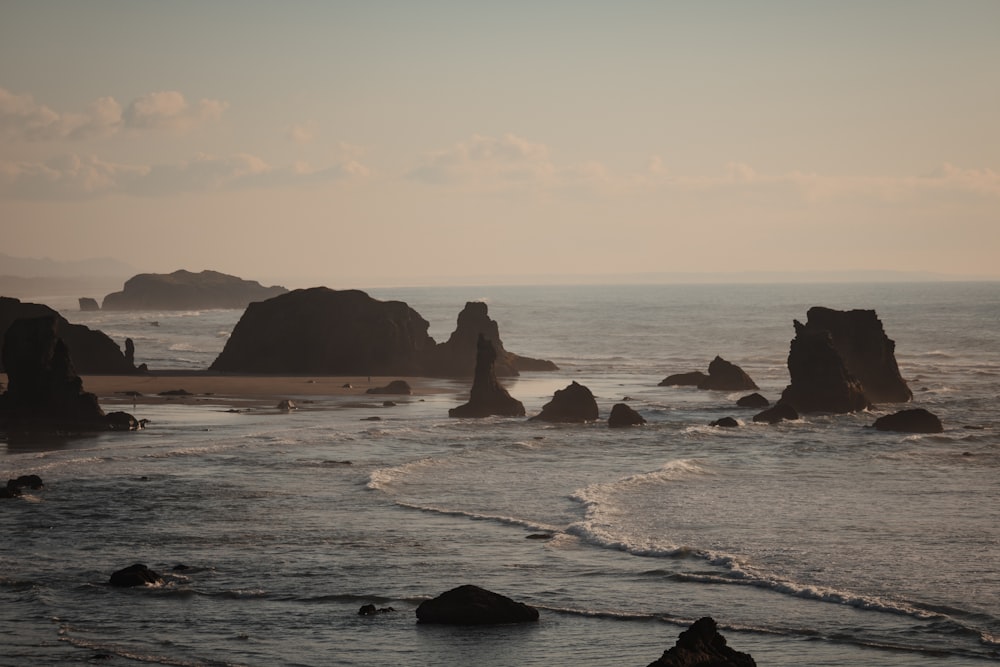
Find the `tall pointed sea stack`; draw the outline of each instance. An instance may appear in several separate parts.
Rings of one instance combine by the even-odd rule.
[[[475,373],[468,403],[449,410],[450,417],[520,416],[525,416],[525,410],[522,403],[510,396],[506,389],[500,385],[494,369],[497,353],[493,343],[482,334],[478,334]]]
[[[796,336],[791,342],[788,363],[791,382],[782,393],[779,404],[791,405],[799,413],[818,412],[846,413],[866,409],[871,405],[860,382],[849,372],[835,347],[828,331],[809,327],[794,320]]]

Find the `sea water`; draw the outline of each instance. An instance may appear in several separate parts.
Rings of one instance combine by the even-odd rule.
[[[974,665],[1000,661],[1000,377],[1000,290],[995,283],[857,285],[701,285],[370,289],[375,298],[405,300],[428,320],[435,340],[446,340],[465,301],[486,300],[507,350],[555,361],[561,369],[503,381],[531,415],[574,379],[594,391],[604,420],[616,402],[626,401],[649,421],[643,428],[609,429],[606,424],[554,425],[513,418],[448,419],[447,410],[467,400],[468,382],[445,382],[442,393],[398,399],[390,408],[362,396],[296,397],[300,410],[254,409],[231,413],[226,405],[139,405],[133,412],[152,421],[145,431],[68,440],[0,444],[0,475],[40,474],[47,488],[0,504],[0,665],[90,664],[125,665],[647,665],[673,644],[679,632],[702,615],[715,617],[730,646],[753,655],[759,665]],[[816,415],[767,427],[734,404],[742,393],[656,386],[667,374],[705,369],[716,354],[743,367],[772,401],[788,382],[786,362],[793,325],[812,306],[875,309],[895,347],[900,369],[914,391],[913,404],[941,416],[946,431],[936,435],[885,433],[868,428],[875,418],[906,406],[884,405],[853,415]],[[136,361],[157,369],[204,369],[221,350],[241,312],[74,313],[66,300],[65,317],[136,343]],[[538,607],[541,621],[526,626],[461,628],[416,625],[414,609],[421,601],[470,582]],[[165,575],[159,588],[115,589],[106,585],[110,573],[138,561]],[[396,610],[375,616],[356,615],[366,602]],[[737,430],[708,426],[723,415],[739,419]]]

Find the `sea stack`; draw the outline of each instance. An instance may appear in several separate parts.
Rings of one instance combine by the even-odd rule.
[[[449,410],[449,417],[483,417],[495,415],[519,417],[525,415],[525,409],[521,402],[513,398],[497,379],[494,369],[497,353],[493,343],[480,333],[477,339],[475,373],[469,401],[465,404]]]

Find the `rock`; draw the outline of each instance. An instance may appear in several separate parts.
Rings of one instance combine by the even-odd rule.
[[[739,422],[735,419],[731,417],[725,417],[718,420],[716,420],[710,423],[710,426],[716,427],[727,428],[735,428],[739,427]]]
[[[872,426],[876,429],[882,431],[890,431],[910,433],[940,433],[944,430],[941,421],[937,416],[923,408],[914,408],[900,411],[877,418]]]
[[[699,386],[708,380],[708,376],[704,373],[699,371],[690,372],[670,375],[660,382],[658,386]]]
[[[288,292],[286,288],[278,286],[265,287],[256,282],[209,270],[195,273],[184,270],[179,270],[169,274],[139,274],[126,281],[122,291],[109,294],[103,300],[103,310],[181,310],[245,308],[251,302],[264,300]]]
[[[596,421],[599,417],[599,412],[596,400],[588,388],[574,381],[564,389],[555,392],[552,400],[544,405],[541,413],[531,418],[531,420],[554,422],[574,423]]]
[[[608,423],[609,427],[624,427],[647,424],[646,420],[636,411],[625,403],[617,403],[612,408],[609,416]]]
[[[100,310],[100,306],[96,300],[96,299],[88,297],[81,297],[79,300],[79,310],[85,312],[98,311]]]
[[[559,370],[553,362],[525,357],[506,351],[500,338],[498,324],[488,316],[488,305],[482,302],[468,302],[458,316],[456,328],[447,341],[439,344],[429,353],[425,366],[429,375],[444,377],[468,377],[474,375],[476,366],[478,337],[482,336],[491,341],[496,352],[494,372],[497,377],[518,376],[520,371],[546,371]]]
[[[284,399],[277,404],[276,408],[280,411],[285,412],[289,412],[293,410],[297,409],[297,407],[293,401],[289,399]]]
[[[848,372],[860,382],[868,400],[875,403],[891,402],[906,402],[912,400],[912,392],[901,376],[894,354],[895,342],[887,337],[882,324],[874,310],[860,310],[840,311],[822,307],[812,307],[807,312],[806,329],[828,332],[834,347],[840,356]]]
[[[779,403],[789,404],[799,413],[819,412],[846,413],[867,409],[871,404],[860,381],[849,372],[832,340],[831,334],[825,329],[810,327],[794,321],[795,337],[791,342],[788,363],[791,382],[782,393]]]
[[[244,373],[366,376],[377,375],[421,376],[424,358],[436,343],[427,333],[429,324],[406,304],[398,301],[379,301],[358,290],[336,290],[318,287],[293,291],[249,305],[229,337],[223,350],[211,365],[211,370]]]
[[[762,423],[775,424],[785,420],[797,420],[800,416],[793,406],[789,404],[779,402],[778,404],[759,413],[753,417],[753,422]]]
[[[709,366],[709,372],[707,377],[697,385],[699,389],[728,391],[751,390],[759,389],[750,377],[738,366],[716,356]]]
[[[70,352],[73,364],[77,372],[85,374],[134,374],[139,371],[134,365],[134,360],[127,360],[120,347],[109,337],[99,330],[93,330],[83,325],[71,324],[54,310],[42,304],[22,303],[17,299],[6,297],[0,297],[0,347],[2,347],[4,336],[13,322],[19,319],[31,319],[41,317],[53,317],[56,322],[56,335],[63,340]],[[0,361],[0,373],[5,371],[5,364]]]
[[[66,344],[56,334],[58,322],[55,316],[44,316],[36,318],[15,320],[7,330],[0,355],[8,376],[8,389],[0,398],[0,430],[10,433],[25,433],[80,432],[106,430],[112,427],[93,393],[85,392],[80,378],[74,370]]]
[[[493,415],[519,417],[526,415],[523,404],[512,396],[499,382],[494,371],[495,363],[498,353],[494,344],[481,333],[477,340],[475,373],[468,403],[449,410],[449,417],[468,417],[479,418]]]
[[[395,611],[393,607],[378,608],[373,604],[368,604],[362,605],[357,614],[361,616],[378,615],[376,614],[390,613]]]
[[[36,475],[33,474],[29,475],[23,475],[15,479],[9,479],[4,487],[0,489],[0,498],[7,498],[21,496],[23,489],[39,490],[44,488],[41,478]]]
[[[768,407],[771,403],[765,397],[758,393],[754,393],[741,397],[737,402],[737,407],[758,408],[756,409]]]
[[[416,609],[418,623],[427,624],[471,625],[504,624],[534,622],[538,620],[539,614],[535,608],[473,585],[463,585],[448,591],[433,599],[422,602]]]
[[[138,420],[130,414],[122,411],[115,411],[107,414],[106,419],[109,430],[118,431],[130,431],[141,430],[144,426],[144,420]]]
[[[366,394],[382,394],[405,395],[412,395],[412,389],[406,380],[395,380],[382,387],[374,387],[367,390]]]
[[[647,667],[757,667],[754,659],[748,654],[739,652],[727,646],[726,639],[718,632],[716,622],[710,617],[703,617],[694,623],[686,630],[680,633],[675,645],[667,651],[658,659]]]
[[[111,586],[122,587],[127,587],[153,585],[163,584],[163,580],[160,575],[142,564],[136,564],[114,572],[110,575],[109,583]]]
[[[193,396],[194,394],[182,388],[178,389],[160,391],[157,395],[160,396],[180,396],[182,397]]]

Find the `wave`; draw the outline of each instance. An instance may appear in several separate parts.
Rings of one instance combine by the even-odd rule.
[[[369,480],[365,487],[372,490],[377,490],[386,492],[390,486],[408,474],[416,470],[432,467],[443,463],[438,459],[429,457],[420,459],[398,466],[387,468],[382,468],[374,470],[369,476]]]
[[[478,521],[489,521],[502,524],[522,527],[537,531],[542,531],[550,533],[563,533],[563,528],[516,517],[494,514],[479,513],[462,510],[423,505],[397,501],[396,505],[415,510],[447,516],[454,516],[466,518]]]

